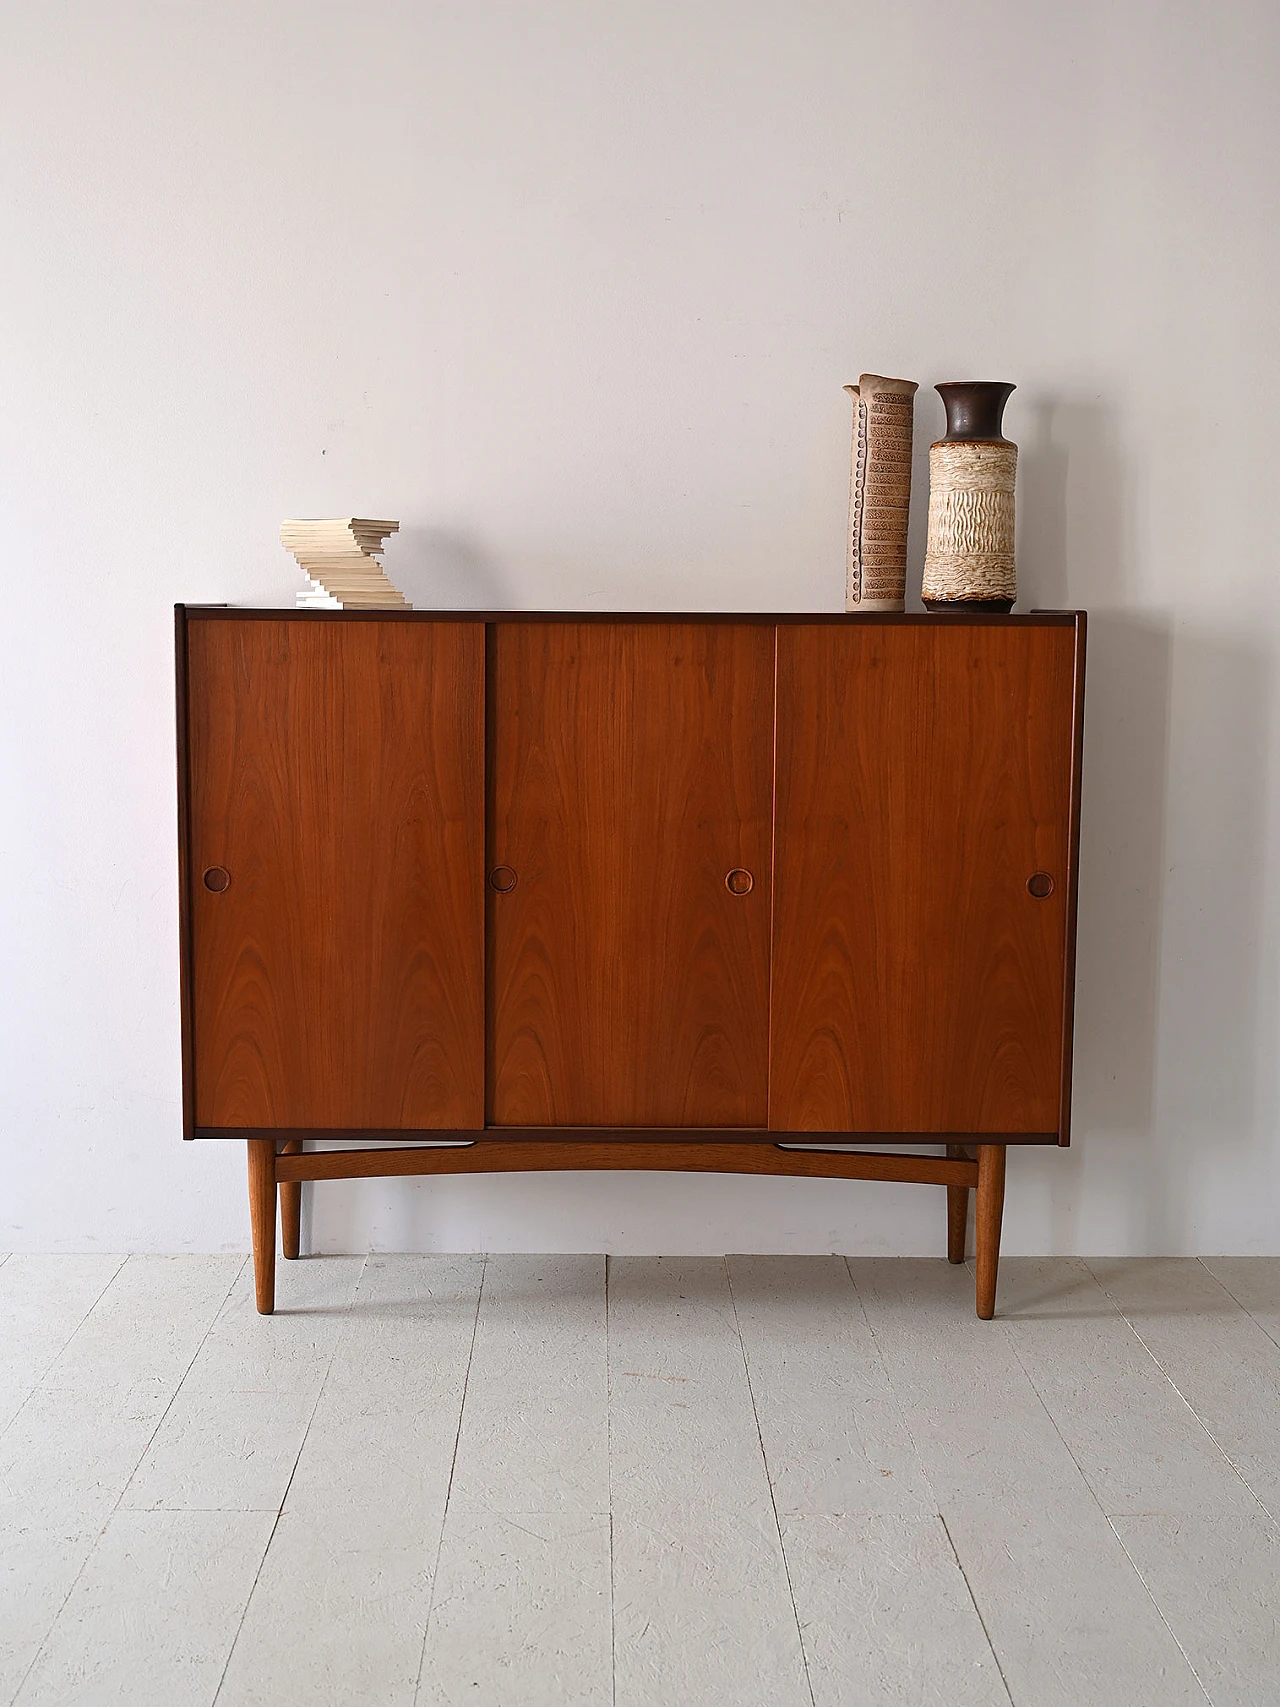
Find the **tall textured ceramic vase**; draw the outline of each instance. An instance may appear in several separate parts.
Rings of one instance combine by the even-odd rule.
[[[857,384],[844,387],[854,397],[854,425],[847,565],[846,609],[852,611],[903,611],[905,604],[907,534],[909,514],[915,382],[864,373]]]
[[[1002,436],[1003,410],[1015,385],[1002,382],[957,382],[936,385],[946,408],[947,434],[930,448],[930,488],[927,538],[922,597],[929,611],[972,610],[1007,613],[1017,599],[1014,545],[1017,446]]]

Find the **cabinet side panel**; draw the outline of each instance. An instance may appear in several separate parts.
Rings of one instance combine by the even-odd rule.
[[[515,887],[489,895],[490,1122],[497,1125],[763,1126],[766,1120],[773,670],[773,629],[745,624],[497,623],[492,638],[489,864],[511,868]],[[725,878],[738,867],[752,874],[749,893],[733,894]]]
[[[197,1125],[226,1129],[474,1128],[483,1124],[483,627],[473,624],[227,619],[188,624],[188,740],[190,759],[190,870]],[[226,870],[229,886],[212,892],[202,874],[214,866]]]
[[[770,1125],[779,1130],[1055,1134],[1061,1109],[1073,755],[1074,631],[1068,627],[973,625],[953,620],[910,627],[780,627],[778,639],[777,801]],[[1039,900],[1026,887],[1035,873],[1049,873],[1054,892]]]
[[[195,1118],[194,1038],[191,937],[189,771],[189,755],[187,725],[187,625],[185,607],[178,605],[175,609],[175,710],[177,757],[177,778],[178,906],[183,1137],[188,1140],[194,1136]]]
[[[1070,1143],[1071,1125],[1079,868],[1080,822],[1084,729],[1084,707],[1087,618],[1082,611],[1077,615],[1075,631],[1071,790],[1070,794],[1069,873],[1066,902],[1061,1097],[1058,1134],[1060,1144],[1066,1147]]]

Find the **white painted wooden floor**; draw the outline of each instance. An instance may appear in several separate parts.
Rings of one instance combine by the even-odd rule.
[[[588,1707],[1092,1707],[1277,1707],[1280,1688],[1280,1259],[1004,1262],[996,1323],[975,1320],[971,1274],[936,1261],[819,1258],[617,1259],[594,1257],[325,1258],[281,1265],[279,1314],[258,1319],[242,1258],[11,1257],[0,1266],[0,1699],[25,1706],[412,1707]]]

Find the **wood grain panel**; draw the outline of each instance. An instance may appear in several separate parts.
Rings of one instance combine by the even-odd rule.
[[[490,1024],[489,1119],[491,1125],[762,1126],[766,1119],[773,670],[773,630],[744,624],[497,623],[489,633],[490,753],[489,867],[510,866],[516,887],[488,895]],[[733,894],[725,880],[735,867],[753,874],[750,893]]]
[[[778,630],[777,779],[770,1126],[781,1130],[985,1133],[1057,1131],[1061,1104],[1073,742],[1074,630],[1058,626],[968,624],[953,618],[932,625],[796,626]],[[1056,885],[1048,899],[1033,898],[1026,883],[1035,872],[1049,872]]]
[[[208,619],[188,624],[189,862],[196,1122],[202,1126],[255,1129],[474,1128],[483,1125],[483,628],[470,624],[308,623],[278,617],[273,620]],[[203,872],[225,867],[231,884],[217,894],[204,887]]]
[[[684,1146],[620,1136],[604,1142],[555,1139],[534,1143],[513,1143],[504,1139],[483,1139],[473,1143],[378,1150],[360,1149],[281,1155],[275,1159],[275,1179],[282,1182],[391,1176],[563,1170],[656,1170],[878,1180],[971,1187],[978,1183],[979,1168],[976,1162],[902,1153],[830,1151],[708,1140]]]

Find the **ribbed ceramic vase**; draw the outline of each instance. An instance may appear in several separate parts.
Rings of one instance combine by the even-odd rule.
[[[1002,433],[1003,410],[1015,385],[1003,382],[955,382],[936,385],[946,410],[947,434],[930,447],[930,496],[922,598],[929,611],[977,610],[999,613],[1010,612],[1017,596],[1014,543],[1017,448]]]
[[[863,373],[858,384],[844,387],[855,399],[847,562],[846,610],[901,612],[905,607],[907,540],[910,499],[914,397],[918,382]]]

